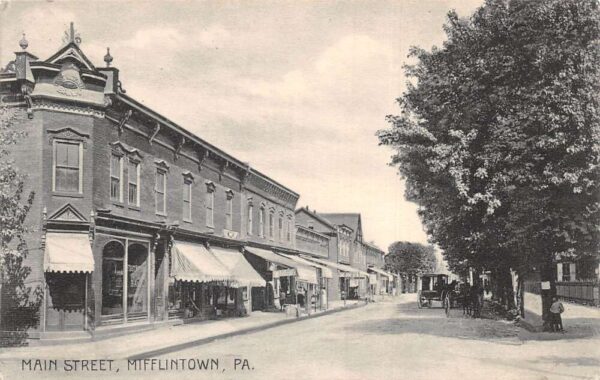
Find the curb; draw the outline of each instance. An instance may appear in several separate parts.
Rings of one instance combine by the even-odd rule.
[[[521,327],[530,332],[534,333],[538,333],[543,331],[543,326],[537,326],[532,324],[528,322],[523,319],[519,319],[518,323],[517,321],[517,326]]]
[[[369,305],[366,303],[359,303],[357,304],[329,310],[315,314],[282,320],[263,325],[257,326],[204,338],[198,339],[161,348],[135,354],[127,357],[126,360],[136,360],[163,355],[172,352],[179,351],[185,349],[210,343],[214,341],[240,335],[244,335],[265,330],[276,327],[301,321],[320,317],[333,314],[344,311],[360,308]]]

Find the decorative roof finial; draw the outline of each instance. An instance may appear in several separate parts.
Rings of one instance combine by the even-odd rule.
[[[63,43],[67,44],[72,43],[79,45],[82,41],[80,35],[76,31],[74,27],[74,23],[72,21],[70,24],[69,30],[64,33],[63,39]]]
[[[111,48],[107,47],[107,52],[105,56],[104,57],[104,62],[106,63],[106,67],[110,67],[111,62],[113,61],[113,57],[110,54],[110,49]]]
[[[26,40],[25,33],[21,34],[23,35],[22,39],[19,42],[19,46],[24,50],[26,50],[28,46],[28,41]]]

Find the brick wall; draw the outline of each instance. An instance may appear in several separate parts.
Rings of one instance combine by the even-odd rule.
[[[239,181],[232,179],[233,173],[229,170],[220,176],[215,161],[208,160],[200,171],[197,163],[181,154],[176,158],[172,143],[160,135],[151,145],[147,138],[125,128],[120,137],[114,123],[107,120],[98,120],[96,124],[96,137],[94,154],[96,158],[96,166],[94,172],[94,203],[96,207],[111,209],[113,214],[154,222],[159,221],[167,223],[179,222],[180,228],[198,232],[211,232],[218,236],[223,236],[223,230],[226,226],[226,191],[233,190],[233,231],[241,232],[241,210],[242,198]],[[141,156],[140,171],[140,207],[128,206],[126,189],[127,173],[125,162],[123,165],[124,169],[123,179],[124,203],[117,202],[110,200],[110,160],[112,149],[111,143],[121,142],[132,148],[138,149]],[[157,162],[163,160],[167,165],[166,216],[156,214],[155,201],[155,181]],[[183,193],[184,175],[187,171],[193,176],[191,209],[192,213],[191,222],[183,221]],[[214,215],[214,228],[209,228],[206,223],[206,208],[207,180],[215,184]],[[183,150],[182,153],[192,154]]]
[[[250,189],[246,189],[243,198],[243,207],[244,225],[243,229],[245,237],[248,241],[275,246],[279,246],[289,248],[294,248],[295,236],[295,216],[292,209],[281,204],[275,202],[265,195]],[[265,211],[264,226],[264,236],[259,235],[259,214],[262,207]],[[253,219],[252,227],[252,231],[248,231],[247,226],[247,222],[250,202],[252,205]],[[272,213],[274,217],[274,236],[270,238],[269,231],[269,215]],[[283,229],[281,239],[279,235],[278,224],[279,217],[283,220]],[[287,239],[286,228],[286,222],[290,232],[290,240]]]

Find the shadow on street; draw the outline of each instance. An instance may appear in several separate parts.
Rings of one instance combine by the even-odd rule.
[[[490,341],[505,344],[511,341],[513,345],[528,341],[561,340],[591,338],[599,336],[599,332],[591,325],[592,320],[584,318],[569,320],[569,325],[564,326],[568,333],[532,333],[508,321],[502,320],[485,308],[482,312],[482,318],[472,318],[463,314],[462,308],[451,309],[450,316],[446,317],[444,310],[439,303],[434,302],[431,308],[426,307],[419,309],[416,302],[408,302],[397,305],[397,317],[384,319],[374,319],[358,322],[348,327],[368,334],[422,334],[449,338]]]

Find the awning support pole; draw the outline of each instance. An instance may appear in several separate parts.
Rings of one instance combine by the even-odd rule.
[[[89,274],[85,273],[85,281],[84,302],[84,330],[88,332],[88,280]]]

